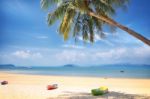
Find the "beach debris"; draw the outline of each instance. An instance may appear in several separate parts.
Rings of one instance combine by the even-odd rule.
[[[100,86],[102,87],[96,89],[92,89],[91,92],[93,96],[103,95],[107,93],[108,93],[108,87],[104,86]]]
[[[1,83],[0,81],[1,85],[5,85],[8,84],[8,81],[1,81]]]
[[[104,77],[104,79],[108,79],[108,77]]]
[[[47,90],[53,90],[58,88],[58,85],[56,84],[52,84],[47,86]]]

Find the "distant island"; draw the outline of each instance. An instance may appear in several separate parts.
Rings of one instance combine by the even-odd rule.
[[[12,64],[0,64],[0,69],[11,69],[16,68],[16,66]]]
[[[21,68],[28,69],[30,67],[20,66],[16,66],[12,64],[0,64],[0,69],[17,69],[15,68],[20,69]]]
[[[77,65],[71,64],[67,64],[62,67],[77,67]]]

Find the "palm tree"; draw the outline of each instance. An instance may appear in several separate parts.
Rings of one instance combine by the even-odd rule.
[[[116,12],[116,9],[120,7],[125,8],[128,3],[128,0],[41,0],[41,4],[42,8],[47,9],[51,6],[55,6],[57,8],[53,10],[55,11],[49,13],[48,16],[48,25],[51,25],[58,20],[62,21],[61,22],[59,28],[59,33],[64,36],[64,40],[67,40],[69,36],[69,33],[72,32],[72,35],[75,39],[76,41],[77,37],[82,36],[85,41],[89,40],[92,42],[94,42],[94,37],[95,33],[100,33],[100,37],[104,37],[103,28],[104,26],[108,26],[112,32],[114,31],[116,27],[117,27],[125,31],[136,38],[140,40],[146,44],[150,46],[150,40],[146,38],[138,33],[129,28],[122,25],[118,23],[111,18]],[[100,32],[95,32],[95,31],[99,31]]]

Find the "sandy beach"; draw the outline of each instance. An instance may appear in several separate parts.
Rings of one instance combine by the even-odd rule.
[[[10,83],[7,85],[0,85],[0,99],[109,99],[136,99],[150,99],[150,79],[132,79],[112,78],[108,78],[88,77],[76,77],[56,76],[46,76],[32,75],[16,74],[4,73],[0,73],[0,81],[5,80],[6,80]],[[101,96],[92,96],[90,93],[91,89],[97,88],[101,86],[107,86],[109,89],[109,93],[105,95]],[[47,90],[46,88],[48,84],[54,84],[54,83],[58,84],[58,89],[52,90]]]

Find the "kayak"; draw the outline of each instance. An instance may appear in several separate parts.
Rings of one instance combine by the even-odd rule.
[[[96,96],[100,95],[104,95],[104,94],[108,93],[108,88],[104,86],[101,87],[96,89],[92,89],[91,91],[92,95]]]
[[[47,88],[47,90],[50,90],[57,89],[57,84],[51,84],[53,85],[48,85]]]
[[[8,81],[3,81],[2,80],[1,85],[5,85],[8,84]]]

